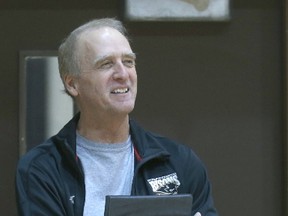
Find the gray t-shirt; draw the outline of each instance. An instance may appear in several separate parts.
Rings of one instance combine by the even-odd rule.
[[[80,159],[83,166],[85,178],[85,189],[86,193],[85,198],[84,212],[83,216],[104,216],[105,198],[106,195],[130,195],[131,191],[134,172],[134,151],[130,135],[126,142],[113,144],[100,143],[96,143],[85,138],[77,133],[77,154]]]

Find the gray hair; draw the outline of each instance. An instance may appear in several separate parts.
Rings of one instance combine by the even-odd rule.
[[[126,34],[126,29],[123,25],[122,22],[113,18],[105,18],[101,19],[96,19],[89,22],[77,28],[69,34],[67,38],[63,41],[58,50],[58,58],[59,70],[62,81],[67,74],[78,76],[80,73],[80,68],[79,59],[77,55],[77,43],[79,38],[84,32],[101,28],[106,27],[108,27],[116,29],[128,39],[127,35]]]

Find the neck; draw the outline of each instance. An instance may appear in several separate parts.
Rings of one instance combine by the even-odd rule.
[[[79,134],[90,140],[95,141],[93,142],[112,143],[118,143],[123,142],[127,140],[129,135],[129,116],[127,115],[124,117],[120,117],[116,118],[114,117],[109,119],[107,118],[94,118],[90,116],[86,116],[81,113],[77,128]]]

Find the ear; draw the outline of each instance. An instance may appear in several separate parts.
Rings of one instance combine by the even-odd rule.
[[[67,91],[71,96],[76,97],[78,94],[77,84],[77,80],[76,80],[75,76],[70,75],[66,75],[63,79],[65,87]]]

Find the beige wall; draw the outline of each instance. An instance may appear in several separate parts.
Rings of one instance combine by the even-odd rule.
[[[276,216],[281,215],[283,187],[282,122],[282,74],[283,70],[282,55],[282,14],[280,1],[270,0],[256,0],[249,4],[236,0],[232,4],[232,20],[226,23],[143,23],[127,23],[133,39],[133,48],[138,55],[137,64],[139,80],[139,91],[136,109],[132,116],[147,128],[188,144],[196,151],[206,164],[212,181],[216,204],[221,215],[241,216],[246,215]],[[120,15],[121,6],[118,0],[100,1],[86,1],[78,7],[74,1],[69,5],[58,5],[57,1],[51,1],[45,6],[31,0],[24,5],[15,0],[0,4],[0,39],[1,43],[0,58],[1,83],[0,88],[1,107],[0,136],[0,201],[0,215],[16,215],[14,189],[14,172],[18,157],[18,131],[19,81],[18,55],[20,50],[56,50],[62,38],[72,29],[82,23],[96,17]]]

